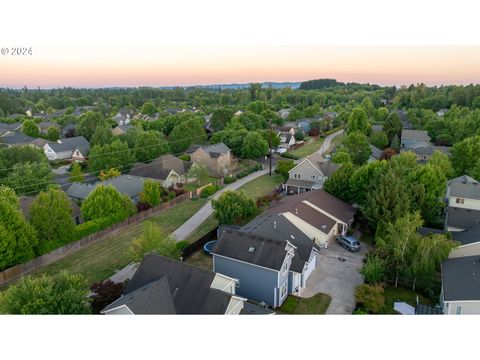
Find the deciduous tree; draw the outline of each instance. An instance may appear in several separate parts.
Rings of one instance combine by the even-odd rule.
[[[214,217],[219,220],[220,224],[239,224],[243,220],[253,215],[256,211],[256,206],[254,201],[246,195],[244,191],[240,190],[235,191],[226,191],[219,196],[218,200],[212,200],[212,206],[214,210]]]

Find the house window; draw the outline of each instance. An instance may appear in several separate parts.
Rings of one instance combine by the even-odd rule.
[[[282,272],[284,276],[288,270],[288,262],[289,261],[285,262],[282,268]]]
[[[464,204],[464,200],[466,199],[463,198],[456,198],[456,203],[459,204]]]
[[[300,179],[300,174],[297,174],[297,178]]]
[[[315,175],[312,175],[312,180],[315,180]]]
[[[456,309],[456,315],[460,315],[461,313],[461,306],[457,306]]]

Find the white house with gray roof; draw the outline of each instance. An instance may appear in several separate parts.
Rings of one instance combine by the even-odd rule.
[[[412,149],[419,146],[429,146],[431,145],[430,141],[430,137],[427,131],[423,130],[417,130],[403,129],[401,135],[401,149]]]
[[[48,142],[43,146],[44,152],[47,157],[50,161],[59,160],[78,160],[82,161],[86,159],[87,156],[90,149],[90,143],[82,136],[76,136],[78,137],[64,138],[60,139],[56,142]]]

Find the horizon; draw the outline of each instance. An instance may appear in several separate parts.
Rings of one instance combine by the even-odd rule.
[[[101,88],[176,87],[220,86],[270,82],[274,83],[299,82],[322,78],[332,78],[338,81],[401,87],[421,83],[431,86],[480,84],[480,46],[303,46],[166,46],[52,47],[45,46],[33,47],[33,55],[26,57],[4,57],[0,71],[0,87],[13,89],[28,88],[52,89],[65,87],[95,89]]]

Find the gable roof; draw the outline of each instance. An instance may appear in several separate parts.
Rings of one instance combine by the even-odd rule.
[[[175,171],[179,175],[184,175],[186,172],[186,167],[184,162],[180,159],[169,154],[167,154],[159,157],[148,164],[138,163],[133,166],[129,173],[131,175],[149,178],[162,180],[166,180],[171,171]]]
[[[220,237],[212,251],[212,253],[270,269],[277,271],[281,269],[287,255],[286,245],[288,244],[284,241],[277,240],[230,229],[222,230]]]
[[[342,165],[327,161],[318,153],[315,153],[311,155],[306,158],[323,173],[324,176],[329,177]]]
[[[147,254],[125,289],[125,296],[133,293],[132,297],[143,313],[151,314],[158,313],[170,313],[173,309],[175,314],[224,314],[233,295],[210,287],[217,273],[151,253]],[[151,295],[160,296],[159,300]]]
[[[371,144],[370,143],[371,156],[375,159],[380,160],[382,156],[383,152],[382,150]]]
[[[185,152],[191,154],[200,148],[202,149],[210,155],[210,157],[214,158],[218,158],[220,155],[228,153],[232,150],[222,142],[210,145],[191,145]]]
[[[19,199],[20,208],[24,216],[27,218],[29,215],[30,208],[33,202],[36,198],[36,196],[20,196]],[[71,199],[69,199],[70,201],[71,206],[72,210],[72,217],[82,216],[81,215],[81,210],[77,203]]]
[[[466,230],[462,231],[455,232],[451,232],[451,236],[453,240],[458,241],[463,245],[466,245],[475,243],[480,242],[480,224],[477,224]]]
[[[449,183],[449,195],[451,196],[472,199],[480,200],[480,183],[476,182],[458,182],[457,181]]]
[[[103,181],[92,184],[73,183],[65,192],[71,197],[79,199],[86,199],[91,192],[98,186],[102,185],[104,186],[111,185],[118,191],[123,194],[125,194],[131,198],[139,195],[143,191],[143,187],[145,179],[141,177],[129,175],[120,175],[120,176]]]
[[[479,182],[473,178],[469,176],[465,175],[463,175],[456,178],[454,178],[448,181],[447,184],[449,185],[455,182],[458,182],[466,184],[469,183],[474,183],[478,184]]]
[[[0,128],[1,130],[14,131],[22,127],[22,123],[19,122],[13,123],[12,124],[0,122]]]
[[[408,115],[406,111],[402,109],[398,109],[394,111],[399,117],[401,122],[404,129],[411,129],[412,127],[411,123],[409,122]]]
[[[305,263],[309,261],[313,249],[318,251],[319,247],[309,238],[286,218],[280,214],[275,214],[267,213],[256,218],[241,228],[241,231],[251,234],[281,241],[288,241],[296,247],[295,255],[292,261],[291,270],[301,273],[303,271]]]
[[[0,142],[11,146],[18,145],[28,144],[37,139],[34,138],[29,136],[22,133],[16,132],[12,132],[5,135],[0,138]]]
[[[448,147],[443,146],[425,145],[421,145],[412,148],[406,149],[400,149],[400,152],[405,152],[410,151],[417,155],[421,155],[430,156],[436,151],[438,151],[447,155],[450,155],[450,148]]]
[[[442,276],[443,294],[446,301],[470,301],[475,300],[480,301],[480,256],[476,255],[474,256],[451,258],[447,259],[442,262]]]
[[[407,140],[413,140],[430,141],[430,138],[427,131],[423,130],[417,130],[403,129],[401,135],[401,139],[402,141]]]
[[[353,206],[337,198],[323,190],[312,190],[312,191],[284,197],[280,201],[272,203],[268,211],[276,212],[278,213],[283,212],[295,207],[295,205],[304,201],[307,201],[331,215],[349,225],[353,220],[356,210]],[[315,213],[318,212],[314,209]]]
[[[53,151],[57,153],[69,151],[73,151],[77,148],[85,157],[90,148],[90,143],[82,136],[75,136],[77,137],[64,138],[60,139],[56,142],[49,142],[48,144]]]
[[[448,207],[447,212],[446,220],[445,220],[448,227],[452,227],[462,229],[468,229],[474,227],[480,223],[480,210],[472,210],[463,208],[453,207]]]

